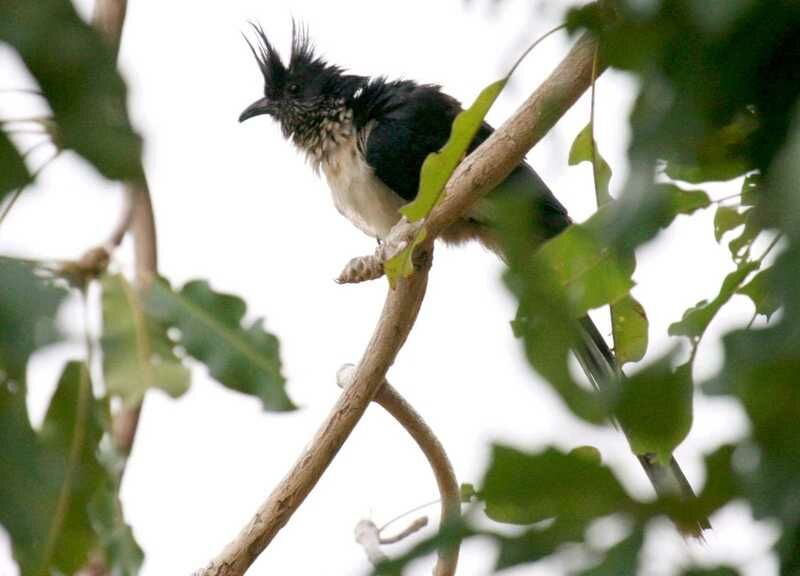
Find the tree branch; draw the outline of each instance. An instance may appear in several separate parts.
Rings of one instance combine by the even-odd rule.
[[[151,200],[146,180],[139,182],[127,182],[125,188],[128,196],[129,206],[120,224],[113,234],[111,240],[112,244],[118,245],[129,228],[134,238],[135,279],[137,287],[144,290],[157,274],[157,257],[155,225]],[[93,24],[104,37],[117,56],[126,13],[127,0],[97,0],[93,17]],[[141,403],[139,406],[121,409],[113,418],[113,437],[117,448],[125,454],[129,454],[134,441],[141,408]]]
[[[352,385],[343,392],[316,434],[287,474],[236,538],[204,569],[195,573],[199,576],[229,576],[243,574],[297,509],[325,471],[351,432],[382,384],[387,371],[405,341],[416,318],[425,292],[429,266],[423,267],[413,276],[398,283],[396,289],[389,290],[379,322],[354,376]]]
[[[435,476],[440,494],[441,504],[441,525],[459,519],[461,506],[460,491],[452,466],[443,447],[431,429],[416,411],[388,381],[384,380],[382,385],[373,400],[397,420],[415,441],[427,459]],[[443,548],[439,550],[439,559],[434,570],[434,576],[452,576],[456,570],[459,548],[456,546],[452,548]],[[354,367],[350,365],[344,365],[337,375],[338,384],[346,389],[352,382]]]
[[[242,531],[207,568],[196,573],[201,576],[242,575],[300,505],[326,469],[382,385],[385,375],[414,323],[425,291],[433,238],[454,221],[475,201],[502,181],[590,85],[595,42],[584,35],[556,69],[511,118],[461,163],[446,187],[446,196],[433,210],[426,223],[429,240],[420,245],[422,267],[410,277],[401,280],[395,289],[389,291],[383,311],[371,341],[357,369],[352,385],[345,390],[307,448]]]

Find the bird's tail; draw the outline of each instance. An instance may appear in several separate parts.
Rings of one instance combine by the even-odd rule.
[[[575,355],[591,383],[599,391],[608,392],[624,376],[613,354],[597,328],[589,317],[585,316],[579,320],[582,342],[575,350]],[[691,486],[676,460],[673,456],[668,465],[660,464],[654,454],[636,454],[638,459],[658,495],[664,497],[678,497],[690,503],[696,498]],[[681,530],[698,537],[702,538],[702,531],[712,528],[707,518],[703,518],[690,526],[678,525]]]

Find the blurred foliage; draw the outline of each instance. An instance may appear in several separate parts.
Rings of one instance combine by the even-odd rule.
[[[126,109],[126,87],[116,68],[114,51],[101,39],[100,35],[79,16],[70,0],[4,0],[0,5],[0,40],[8,43],[17,51],[42,91],[53,113],[61,146],[75,151],[95,166],[99,172],[111,180],[136,179],[142,177],[140,137],[131,128]],[[5,166],[12,157],[4,153],[6,147],[0,137],[1,166]],[[0,179],[0,196],[6,185],[6,173]],[[20,173],[17,168],[11,180],[19,185]]]
[[[104,515],[95,510],[94,502],[102,497],[116,501],[116,492],[110,495],[105,487],[114,484],[113,474],[99,459],[104,417],[102,407],[93,397],[87,365],[71,361],[65,368],[51,401],[41,430],[33,431],[28,420],[23,387],[12,388],[5,384],[0,387],[0,425],[5,451],[0,461],[0,520],[11,536],[14,554],[23,576],[37,574],[74,574],[89,561],[90,554],[105,549],[101,544],[115,533],[118,541],[129,548],[138,549],[130,531],[119,513],[112,532],[97,520]],[[117,563],[109,556],[107,566],[120,574],[132,574],[136,570],[116,571]]]
[[[575,453],[561,454],[551,449],[533,455],[508,447],[497,447],[477,494],[495,521],[536,523],[515,538],[467,525],[463,534],[493,537],[499,546],[498,569],[559,555],[564,543],[578,543],[596,559],[579,574],[636,574],[647,519],[665,514],[686,530],[734,499],[748,502],[756,519],[777,520],[782,534],[774,546],[784,574],[796,574],[800,565],[800,438],[797,424],[800,420],[800,189],[800,4],[788,0],[712,2],[701,0],[609,0],[572,9],[566,20],[573,31],[590,31],[600,39],[600,58],[611,67],[628,72],[638,80],[639,91],[631,117],[630,173],[616,200],[606,193],[611,173],[591,136],[591,123],[575,137],[569,163],[592,162],[600,211],[538,249],[540,234],[524,201],[511,199],[501,211],[501,232],[509,255],[506,283],[520,304],[513,331],[522,338],[530,365],[544,376],[576,416],[597,424],[612,410],[628,436],[633,451],[655,453],[665,462],[691,429],[693,392],[723,395],[742,405],[751,429],[733,444],[722,446],[705,457],[707,480],[694,502],[662,496],[652,503],[633,501],[596,459],[594,472],[581,469]],[[719,242],[727,241],[734,269],[719,281],[719,294],[694,306],[672,324],[669,333],[690,340],[690,361],[677,367],[674,353],[648,364],[622,380],[616,392],[599,397],[588,394],[569,369],[569,349],[579,342],[572,319],[605,304],[627,307],[628,318],[638,312],[629,295],[635,251],[672,224],[676,217],[712,208],[716,211],[711,235]],[[746,295],[769,326],[739,326],[724,337],[725,360],[716,377],[695,384],[691,368],[704,332],[736,294]],[[575,520],[614,513],[626,513],[633,524],[623,539],[606,550],[593,550],[584,540],[586,524]],[[695,186],[714,181],[730,181],[730,193],[716,199]],[[714,568],[685,568],[683,574],[738,574],[737,568],[722,566]],[[641,359],[647,344],[641,342],[635,352],[619,346],[620,360]]]
[[[101,341],[105,387],[110,395],[119,396],[127,406],[138,405],[149,388],[159,387],[174,397],[181,396],[190,386],[190,373],[175,354],[172,342],[168,339],[165,327],[154,321],[145,314],[144,306],[135,288],[120,274],[105,276],[102,280],[102,296],[103,330]]]
[[[29,358],[38,348],[55,340],[58,336],[55,320],[56,312],[67,291],[40,278],[30,266],[6,259],[0,259],[0,326],[4,327],[0,332],[0,384],[9,385],[9,381],[16,386],[24,385],[26,366]]]
[[[233,295],[214,292],[205,281],[190,281],[178,291],[173,290],[165,281],[161,280],[153,284],[146,304],[147,314],[158,322],[177,330],[173,344],[182,348],[192,357],[206,365],[211,376],[230,389],[258,397],[266,409],[282,411],[296,408],[285,393],[285,380],[281,372],[278,338],[263,329],[263,318],[247,323],[243,323],[247,308],[245,301]]]
[[[564,544],[577,543],[588,557],[576,574],[595,576],[637,573],[645,534],[651,519],[666,515],[685,531],[734,500],[747,502],[756,518],[773,520],[781,532],[774,546],[783,574],[800,574],[800,244],[800,3],[789,0],[709,2],[702,0],[609,0],[571,9],[566,19],[573,32],[590,31],[600,39],[600,59],[637,79],[638,92],[631,118],[630,170],[617,199],[609,192],[612,170],[597,149],[590,124],[575,137],[569,163],[590,162],[597,182],[598,213],[543,245],[528,201],[511,198],[497,209],[509,267],[504,280],[520,305],[514,326],[530,362],[577,417],[600,426],[616,417],[635,452],[655,453],[663,463],[691,429],[693,392],[726,397],[742,407],[750,423],[745,435],[705,456],[706,480],[694,501],[663,495],[649,502],[631,497],[591,445],[565,452],[552,447],[535,452],[497,445],[482,481],[463,488],[464,501],[479,502],[492,520],[526,526],[499,532],[466,521],[444,526],[438,537],[424,541],[377,571],[398,574],[409,560],[476,535],[493,540],[498,547],[497,570],[560,555]],[[277,339],[247,315],[247,306],[239,297],[213,292],[206,281],[191,281],[178,290],[159,280],[147,294],[130,287],[121,275],[103,276],[102,378],[92,388],[86,363],[70,362],[64,370],[40,430],[33,427],[28,416],[26,372],[30,356],[59,337],[55,318],[68,289],[36,268],[2,258],[0,262],[0,408],[0,522],[9,534],[22,574],[71,573],[98,557],[113,574],[136,575],[144,558],[124,517],[118,495],[124,459],[110,447],[110,396],[134,406],[149,388],[159,387],[177,395],[189,385],[186,355],[202,363],[224,386],[258,397],[269,410],[294,408],[286,393]],[[79,153],[109,179],[139,179],[141,144],[127,117],[125,85],[116,70],[113,52],[77,14],[69,0],[11,1],[0,3],[0,39],[18,52],[51,107],[58,144]],[[673,354],[643,365],[602,396],[590,391],[572,372],[570,351],[582,342],[574,319],[607,305],[613,306],[612,328],[619,362],[636,362],[645,355],[649,330],[644,309],[631,295],[636,251],[679,218],[712,208],[716,211],[710,236],[728,245],[734,269],[720,281],[718,294],[695,305],[671,325],[670,333],[690,340],[690,362],[677,366]],[[724,360],[716,376],[694,383],[691,365],[704,332],[736,294],[747,296],[767,322],[734,328],[723,337]],[[453,133],[453,149],[446,150],[418,216],[428,211],[469,143],[472,131],[499,88],[493,84]],[[0,123],[0,202],[31,179],[30,171]],[[625,526],[621,539],[600,550],[585,541],[593,522],[619,519]],[[699,185],[728,180],[735,193],[715,199]],[[683,574],[736,575],[736,568],[686,568]]]

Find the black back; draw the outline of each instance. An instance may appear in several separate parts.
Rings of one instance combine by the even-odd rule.
[[[353,103],[357,128],[362,128],[373,122],[364,152],[367,161],[381,180],[406,201],[414,200],[418,190],[421,167],[426,157],[431,153],[439,150],[448,141],[453,121],[462,108],[458,101],[442,92],[438,86],[420,85],[410,81],[386,82],[380,78],[370,83]],[[515,194],[523,193],[530,196],[545,237],[551,237],[567,227],[570,221],[566,210],[532,168],[523,161],[497,189],[507,189]],[[494,129],[485,121],[469,148],[470,152],[486,140]]]

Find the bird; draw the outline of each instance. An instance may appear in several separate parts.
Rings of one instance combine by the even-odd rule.
[[[418,83],[408,79],[390,80],[383,76],[371,77],[353,74],[318,55],[306,28],[293,22],[290,54],[285,62],[260,25],[252,23],[256,44],[245,38],[263,76],[264,95],[245,108],[238,118],[240,122],[262,115],[270,116],[279,125],[283,135],[304,155],[315,172],[323,174],[329,186],[336,209],[361,231],[380,242],[386,239],[394,225],[401,219],[400,208],[415,199],[419,186],[420,172],[426,157],[442,148],[449,138],[453,121],[463,108],[458,100],[444,92],[439,85]],[[566,209],[529,164],[523,160],[490,195],[508,191],[514,194],[524,194],[530,203],[541,242],[553,238],[573,224]],[[608,388],[621,372],[613,354],[599,330],[588,316],[576,320],[582,343],[573,351],[591,383],[598,389]],[[445,230],[439,238],[453,245],[475,240],[504,259],[496,230],[485,211],[473,209]],[[674,457],[666,464],[659,463],[654,454],[637,454],[639,461],[658,494],[695,499],[692,488]],[[469,147],[469,153],[488,138],[494,129],[484,121]],[[686,530],[697,535],[711,526],[704,518]]]

